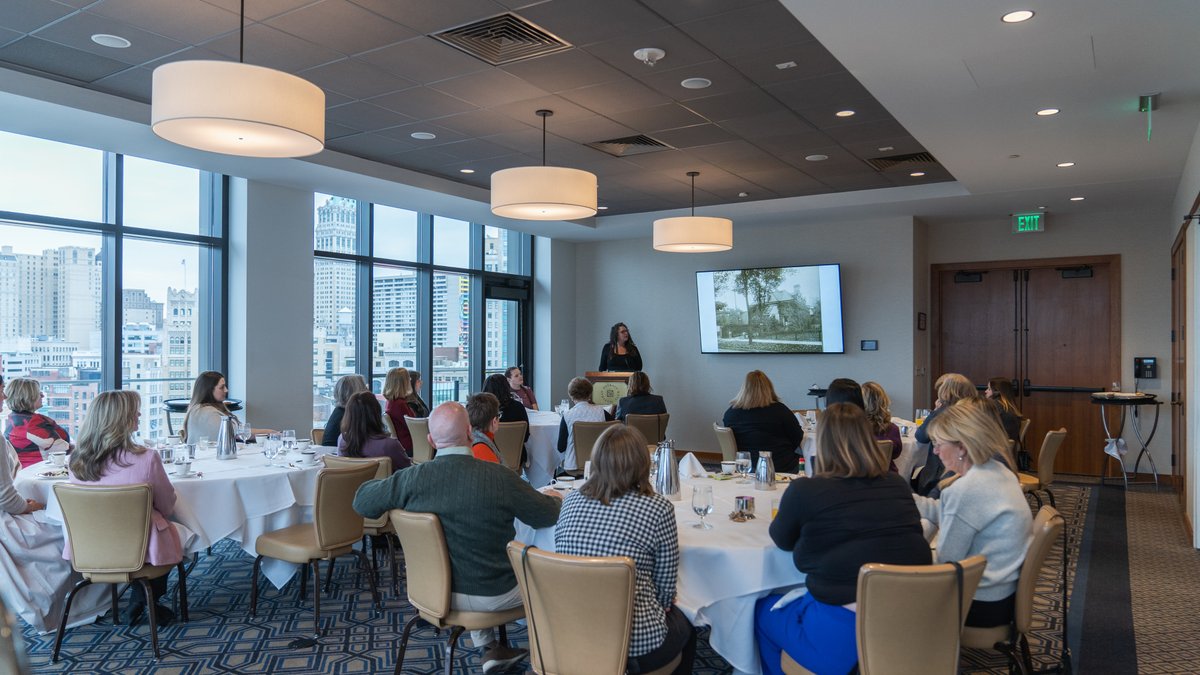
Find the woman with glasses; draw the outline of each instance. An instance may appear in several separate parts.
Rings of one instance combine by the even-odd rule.
[[[43,405],[44,394],[38,381],[31,378],[18,377],[9,381],[5,387],[5,395],[11,412],[5,423],[4,436],[16,451],[22,468],[35,464],[48,457],[50,452],[69,452],[71,448],[69,433],[51,418],[37,412]]]

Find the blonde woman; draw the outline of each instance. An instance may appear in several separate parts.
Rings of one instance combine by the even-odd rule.
[[[769,378],[759,369],[748,373],[741,388],[723,417],[722,425],[733,430],[738,448],[749,451],[752,457],[752,463],[756,466],[760,452],[769,452],[777,472],[796,473],[800,469],[797,451],[803,438],[803,432],[797,419],[787,406],[780,401]]]
[[[3,388],[11,412],[5,423],[4,436],[16,451],[21,468],[41,462],[50,452],[70,452],[70,435],[51,418],[37,412],[43,405],[44,394],[38,381],[31,378],[18,377],[11,380]]]
[[[224,404],[228,394],[228,388],[224,375],[215,371],[201,372],[194,382],[191,398],[180,435],[183,440],[197,443],[200,439],[217,440],[222,419],[231,414]]]
[[[776,546],[791,552],[796,568],[805,574],[808,593],[778,608],[784,597],[774,593],[756,603],[755,622],[763,673],[779,674],[782,650],[810,671],[817,673],[849,673],[858,661],[855,637],[857,579],[861,565],[870,562],[910,565],[930,564],[930,549],[922,534],[920,518],[904,479],[888,471],[886,459],[877,451],[864,411],[852,403],[836,403],[826,408],[817,432],[815,477],[790,483],[782,497],[778,513],[768,529]]]
[[[404,417],[416,417],[407,400],[412,393],[412,382],[408,372],[404,367],[390,369],[384,382],[383,395],[386,401],[386,413],[390,419],[396,438],[404,448],[407,453],[411,456],[413,444],[410,431]]]
[[[166,519],[173,513],[176,503],[176,494],[157,453],[135,443],[132,436],[138,427],[141,403],[139,394],[131,390],[116,390],[99,393],[91,404],[78,436],[77,446],[69,461],[69,482],[86,485],[124,485],[145,483],[150,485],[153,498],[153,508],[146,562],[155,565],[174,565],[180,562],[183,552],[179,531]],[[175,614],[157,601],[166,593],[167,576],[150,581],[156,606],[156,617],[159,625],[167,625]],[[145,602],[136,598],[128,610],[127,623],[136,622],[145,609]],[[72,559],[69,540],[62,558]]]
[[[939,525],[936,550],[937,562],[955,561],[974,555],[987,556],[987,566],[965,621],[967,626],[988,627],[1007,625],[1012,619],[1015,607],[1015,593],[1020,571],[1032,534],[1032,517],[1017,477],[998,460],[1007,453],[1007,437],[996,419],[990,403],[981,399],[966,399],[946,408],[943,414],[927,423],[938,458],[957,478],[943,487],[940,500],[913,495],[921,516]]]
[[[868,421],[875,439],[881,441],[885,440],[892,442],[892,448],[890,460],[890,471],[898,472],[895,462],[902,450],[902,441],[899,428],[891,422],[890,399],[883,387],[875,382],[871,381],[864,383],[861,387],[861,392]]]
[[[936,381],[936,394],[935,409],[915,433],[915,441],[928,447],[926,462],[915,480],[914,491],[923,496],[937,497],[937,484],[944,476],[944,467],[930,445],[930,439],[928,434],[929,422],[935,418],[959,400],[977,397],[977,391],[972,383],[963,375],[956,373],[945,373]]]

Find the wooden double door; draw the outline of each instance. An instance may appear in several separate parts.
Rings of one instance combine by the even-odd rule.
[[[983,389],[991,378],[1002,377],[1013,382],[1023,414],[1032,421],[1024,441],[1035,462],[1046,431],[1066,427],[1068,434],[1055,463],[1057,473],[1100,475],[1106,471],[1117,476],[1115,464],[1110,467],[1102,451],[1105,437],[1098,407],[1091,403],[1091,392],[1107,390],[1120,379],[1120,256],[1094,256],[1090,257],[936,265],[932,267],[933,359],[935,374],[957,371]],[[1132,382],[1120,384],[1132,391]]]

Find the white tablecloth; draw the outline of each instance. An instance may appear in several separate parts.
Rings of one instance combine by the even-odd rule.
[[[235,460],[216,460],[212,450],[201,450],[191,468],[198,475],[190,478],[170,477],[178,495],[175,513],[170,517],[196,535],[187,547],[187,553],[202,551],[221,539],[230,538],[236,540],[244,551],[253,557],[255,541],[260,534],[313,520],[317,471],[324,465],[301,466],[298,453],[285,459],[298,468],[267,467],[261,451],[242,449]],[[50,468],[43,463],[21,470],[14,481],[20,493],[47,503],[47,514],[61,522],[61,513],[51,487],[55,481],[37,479],[36,474]],[[265,558],[262,569],[265,576],[278,588],[286,585],[299,566]]]
[[[680,561],[676,604],[695,625],[710,625],[711,631],[709,642],[738,672],[756,674],[761,672],[754,632],[753,612],[756,601],[776,589],[793,587],[804,582],[804,575],[794,567],[791,552],[778,549],[769,538],[771,499],[780,499],[787,484],[780,484],[775,491],[755,491],[752,484],[698,478],[681,480],[681,500],[676,503],[676,518],[679,525]],[[691,527],[700,520],[691,509],[692,487],[695,483],[713,485],[714,512],[705,519],[714,526],[710,531]],[[517,539],[548,550],[554,550],[554,527],[535,530],[517,522]],[[734,510],[734,498],[739,495],[755,496],[757,519],[741,523],[730,521],[727,515]]]
[[[527,410],[530,426],[530,436],[526,443],[529,465],[526,469],[526,475],[530,484],[537,489],[550,483],[563,457],[557,450],[557,444],[561,417],[557,412]]]
[[[901,438],[902,446],[900,455],[895,460],[899,475],[906,479],[910,478],[914,469],[925,464],[926,452],[919,452],[918,445],[914,437],[916,426],[911,422],[894,418],[894,423],[901,427],[902,434]],[[806,427],[801,446],[805,456],[806,468],[810,476],[815,465],[815,434]]]

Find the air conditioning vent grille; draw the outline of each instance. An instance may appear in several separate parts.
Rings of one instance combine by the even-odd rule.
[[[649,153],[672,149],[673,147],[651,137],[643,134],[640,135],[587,143],[588,146],[616,157],[623,157]]]
[[[545,55],[571,48],[571,45],[532,23],[512,13],[505,13],[430,36],[495,66]]]
[[[873,158],[865,161],[878,171],[884,171],[901,168],[907,169],[919,165],[932,165],[937,164],[937,160],[928,152],[922,152],[918,153],[913,153]]]

